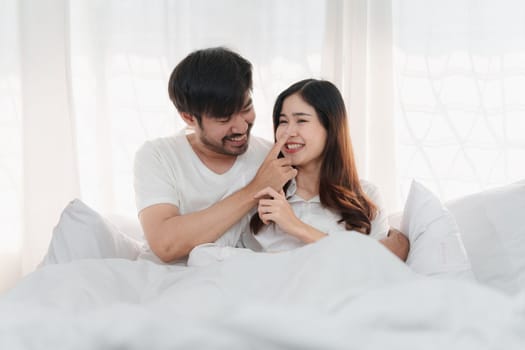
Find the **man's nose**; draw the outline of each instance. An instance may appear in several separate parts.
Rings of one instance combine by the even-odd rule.
[[[240,114],[237,114],[232,117],[232,123],[233,121],[232,128],[232,132],[236,134],[244,134],[248,129],[249,125],[246,119]]]

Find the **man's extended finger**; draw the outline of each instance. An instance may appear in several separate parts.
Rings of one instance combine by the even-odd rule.
[[[277,166],[283,167],[286,166],[291,166],[292,164],[292,162],[290,158],[282,157],[284,158],[279,158],[274,160]]]
[[[296,177],[298,172],[296,168],[290,167],[285,173],[287,180],[288,181]]]
[[[289,133],[286,131],[281,137],[281,138],[277,140],[272,148],[269,152],[266,158],[267,159],[276,159],[279,154],[281,149],[284,145],[288,139]]]

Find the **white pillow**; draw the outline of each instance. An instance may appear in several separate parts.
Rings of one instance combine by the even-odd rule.
[[[401,231],[409,236],[410,249],[406,264],[420,274],[434,276],[473,279],[470,263],[461,238],[458,227],[451,213],[446,209],[435,195],[418,182],[413,180],[405,206],[401,223]]]
[[[144,241],[145,237],[140,223],[137,216],[132,217],[130,216],[125,216],[118,214],[113,213],[109,213],[104,215],[106,219],[110,222],[122,233],[136,240],[140,241]]]
[[[447,207],[453,214],[462,233],[462,237],[473,268],[473,273],[478,281],[512,294],[525,289],[525,179],[523,181],[470,195],[447,203]]]
[[[77,198],[69,203],[62,213],[59,221],[53,231],[53,234],[48,251],[40,266],[51,264],[66,263],[77,259],[100,258],[113,258],[136,259],[140,252],[142,243],[122,233],[112,224]]]

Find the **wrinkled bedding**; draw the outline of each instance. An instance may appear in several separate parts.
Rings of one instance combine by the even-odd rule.
[[[296,250],[274,254],[264,253],[230,254],[219,261],[202,263],[197,261],[191,266],[173,266],[159,265],[145,260],[107,259],[83,259],[64,264],[46,265],[27,276],[12,290],[0,297],[0,349],[93,349],[116,348],[135,349],[156,348],[272,349],[276,348],[325,349],[525,349],[525,293],[510,296],[473,282],[430,278],[417,275],[375,240],[358,234],[329,237]]]

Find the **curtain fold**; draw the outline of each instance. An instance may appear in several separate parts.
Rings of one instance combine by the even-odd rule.
[[[22,243],[22,222],[21,218],[22,200],[22,143],[21,136],[22,132],[20,86],[20,56],[18,3],[14,0],[5,0],[0,2],[0,61],[0,292],[14,283],[21,273],[21,258],[20,254]]]
[[[361,177],[369,180],[378,186],[383,195],[388,211],[399,209],[399,198],[396,187],[396,165],[395,156],[396,152],[393,93],[394,93],[392,49],[392,9],[390,0],[338,0],[327,2],[326,27],[324,39],[322,73],[325,78],[335,83],[341,89],[349,113],[350,129],[358,169]]]
[[[23,158],[23,208],[22,215],[23,229],[22,270],[24,274],[33,270],[41,260],[47,249],[51,237],[52,229],[62,210],[70,200],[79,196],[79,189],[73,116],[71,112],[71,97],[68,58],[69,54],[67,38],[68,9],[66,0],[38,2],[28,0],[20,2],[21,82]]]

